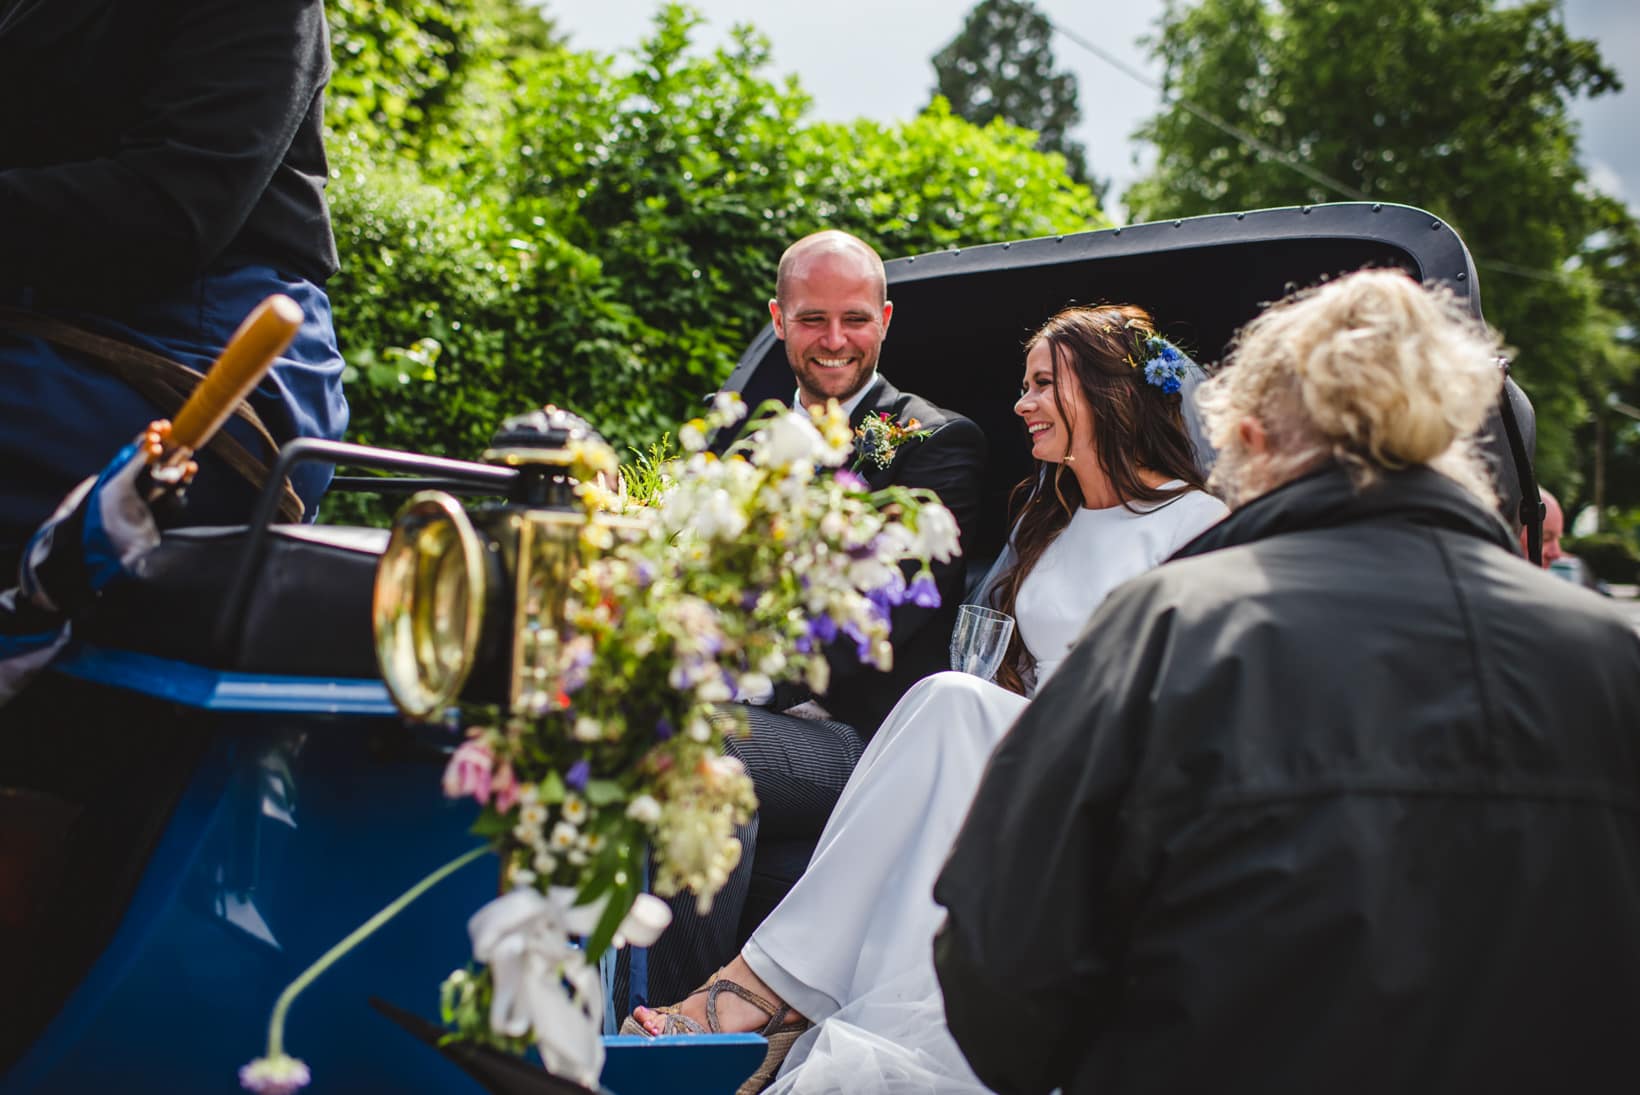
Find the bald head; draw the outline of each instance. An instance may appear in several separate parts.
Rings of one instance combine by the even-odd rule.
[[[1546,489],[1539,487],[1539,494],[1545,509],[1542,530],[1542,565],[1546,568],[1564,554],[1560,543],[1564,530],[1564,517],[1562,509],[1555,497]],[[1523,529],[1521,535],[1521,546],[1523,554],[1527,552],[1527,531]]]
[[[819,260],[834,257],[841,262],[858,265],[858,275],[872,281],[877,305],[886,302],[886,275],[881,258],[869,245],[851,234],[838,230],[822,230],[802,238],[788,247],[781,257],[778,268],[775,300],[783,304],[789,302],[793,279],[809,266]]]

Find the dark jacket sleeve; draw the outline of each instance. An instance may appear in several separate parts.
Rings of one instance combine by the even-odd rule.
[[[983,431],[972,420],[958,416],[944,423],[928,437],[899,456],[893,469],[892,483],[898,487],[931,489],[952,513],[964,544],[972,543],[979,521],[979,489],[988,447]],[[907,604],[894,608],[891,623],[891,642],[897,652],[940,610]],[[966,563],[961,555],[931,565],[943,605],[951,605],[962,597]],[[869,668],[860,662],[854,644],[845,640],[831,645],[827,652],[834,688],[838,682]]]
[[[198,0],[192,3],[154,6],[153,18],[171,21],[161,52],[141,67],[152,74],[111,156],[0,172],[0,284],[71,289],[88,274],[108,284],[132,280],[189,278],[203,271],[234,239],[262,195],[327,78],[329,64],[321,0]]]
[[[1123,903],[1109,899],[1106,883],[1129,850],[1124,809],[1146,736],[1148,699],[1168,642],[1169,615],[1155,612],[1149,593],[1131,586],[1117,590],[1093,617],[1083,637],[995,751],[933,896],[949,913],[935,941],[935,962],[951,1031],[979,1078],[999,1092],[1044,1092],[1069,1084],[1118,988],[1128,920]]]

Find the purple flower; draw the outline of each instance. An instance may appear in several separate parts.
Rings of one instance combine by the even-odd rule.
[[[584,791],[590,777],[590,763],[584,758],[575,762],[564,775],[564,783],[569,787],[577,791]]]
[[[916,606],[928,608],[938,607],[941,603],[941,598],[936,584],[929,574],[924,573],[919,575],[914,579],[906,593],[905,599]]]
[[[675,734],[676,730],[673,724],[664,716],[657,717],[655,725],[655,734],[657,739],[661,741],[669,740]]]
[[[592,643],[583,636],[571,641],[570,649],[573,651],[567,659],[560,678],[561,689],[565,694],[573,693],[584,687],[588,679],[588,672],[593,660]]]
[[[798,653],[807,654],[812,652],[814,648],[814,644],[808,633],[797,638],[794,643],[794,647]]]
[[[809,621],[809,636],[823,644],[829,643],[836,638],[838,631],[837,624],[827,614],[823,613]]]
[[[640,587],[647,587],[653,582],[656,575],[653,567],[648,563],[640,560],[634,566],[634,577]]]
[[[876,553],[876,543],[875,538],[873,541],[848,548],[846,552],[851,559],[860,560],[874,557]]]
[[[844,625],[843,630],[844,634],[855,641],[857,649],[857,657],[863,663],[867,663],[871,660],[872,650],[872,644],[870,638],[856,625],[851,621]]]
[[[897,592],[889,587],[883,587],[867,592],[866,597],[871,606],[873,613],[877,618],[885,621],[890,618],[892,608],[900,603]]]
[[[868,489],[868,485],[862,477],[847,469],[838,469],[834,477],[836,482],[850,490],[863,491]]]
[[[742,594],[740,601],[741,606],[744,611],[749,612],[753,611],[756,607],[760,596],[760,591],[754,589],[749,590]]]
[[[1167,394],[1172,394],[1178,392],[1181,387],[1181,383],[1177,377],[1170,377],[1162,384],[1162,390]]]

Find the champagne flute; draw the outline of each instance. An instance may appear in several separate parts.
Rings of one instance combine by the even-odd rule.
[[[953,670],[970,674],[985,680],[993,679],[1002,662],[1015,626],[1015,620],[1007,614],[976,605],[966,604],[961,606],[950,644],[950,663]]]

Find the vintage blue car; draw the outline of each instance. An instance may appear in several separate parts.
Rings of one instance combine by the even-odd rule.
[[[129,581],[106,592],[57,663],[0,714],[0,970],[5,970],[0,1039],[0,1087],[9,1092],[231,1090],[238,1066],[258,1055],[274,997],[298,971],[434,866],[475,845],[472,803],[445,800],[438,785],[450,733],[402,719],[381,682],[371,630],[371,593],[385,530],[271,525],[273,494],[248,528],[176,528]],[[966,549],[979,567],[1003,542],[1006,493],[1029,468],[1028,443],[1011,414],[1024,335],[1066,303],[1135,300],[1161,319],[1167,335],[1205,362],[1220,359],[1235,329],[1287,290],[1366,265],[1394,266],[1447,286],[1481,311],[1475,264],[1451,226],[1416,208],[1360,203],[1234,213],[920,255],[887,264],[896,320],[884,367],[897,384],[970,416],[988,432],[993,457],[983,485],[984,511],[995,518]],[[329,972],[292,1011],[286,1039],[315,1069],[315,1091],[477,1091],[463,1064],[416,1041],[405,1025],[436,1018],[439,981],[470,958],[465,919],[498,891],[494,860],[480,859],[435,888]],[[728,1091],[762,1059],[760,1039],[741,1036],[666,1048],[613,1041],[602,1084],[619,1095],[651,1091]],[[281,468],[310,458],[401,474],[405,491],[433,483],[476,496],[505,494],[512,469],[302,441],[282,454]],[[1509,519],[1534,516],[1531,407],[1511,383],[1495,420],[1492,439]],[[767,328],[752,342],[727,383],[751,401],[789,397],[793,385],[780,346]],[[772,905],[807,861],[810,847],[772,842],[759,849],[753,918]],[[564,1090],[544,1075],[466,1059],[497,1090]],[[411,1016],[395,1023],[371,1000]],[[339,479],[338,489],[382,484]]]

